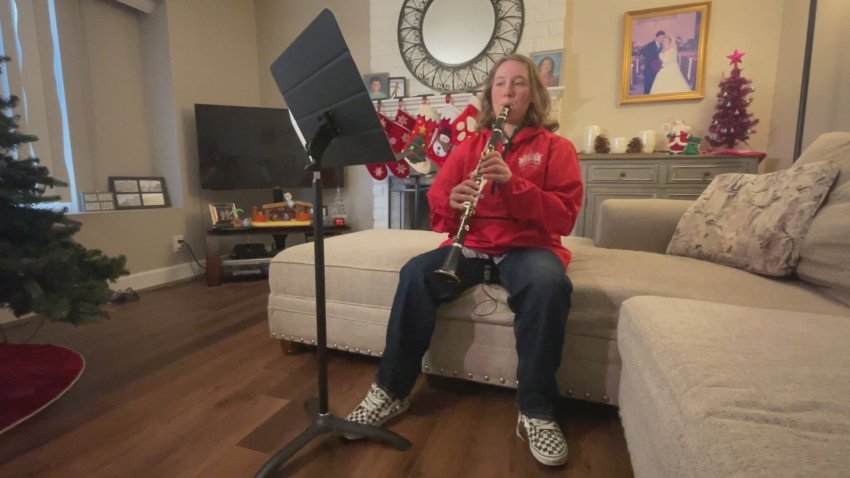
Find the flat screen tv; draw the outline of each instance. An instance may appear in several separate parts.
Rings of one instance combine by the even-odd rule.
[[[306,188],[312,185],[312,173],[304,168],[310,163],[308,157],[291,123],[288,110],[279,108],[254,107],[196,104],[195,111],[201,188],[207,190],[264,189]],[[339,168],[322,170],[322,187],[331,188],[343,186],[343,170]]]

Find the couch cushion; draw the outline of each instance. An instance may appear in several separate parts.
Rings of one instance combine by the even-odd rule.
[[[583,241],[576,241],[566,238],[563,243],[573,251],[573,258],[568,271],[574,286],[573,306],[568,323],[581,321],[583,331],[615,329],[620,305],[626,299],[640,295],[649,295],[721,302],[739,305],[850,316],[850,308],[821,294],[815,287],[802,281],[772,278],[717,264],[686,257],[644,252],[597,248]]]
[[[767,275],[780,277],[790,275],[798,263],[800,244],[814,215],[826,196],[838,173],[838,167],[834,162],[826,161],[795,166],[790,169],[764,175],[742,174],[725,174],[717,176],[697,200],[680,219],[667,250],[668,254],[681,255],[718,263]]]
[[[828,294],[850,306],[850,133],[833,132],[822,135],[805,150],[796,164],[806,164],[823,161],[833,161],[840,165],[841,171],[837,180],[820,211],[816,214],[801,245],[797,274],[804,280],[818,285],[824,293]]]
[[[623,361],[620,389],[620,412],[636,476],[741,477],[823,477],[844,476],[850,468],[850,359],[846,344],[850,342],[850,320],[845,317],[740,307],[696,301],[639,296],[624,302],[620,315],[618,344]]]

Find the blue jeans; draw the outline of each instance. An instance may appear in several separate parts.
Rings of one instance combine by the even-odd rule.
[[[552,419],[558,394],[555,373],[560,365],[565,326],[571,303],[572,285],[561,262],[555,254],[548,250],[527,248],[510,251],[497,266],[499,282],[508,292],[508,305],[515,314],[514,325],[518,363],[517,375],[518,381],[517,400],[520,410],[529,417]],[[403,398],[410,394],[420,370],[422,357],[428,348],[434,330],[437,307],[442,303],[457,297],[441,297],[441,289],[432,272],[441,267],[450,247],[443,247],[412,258],[402,269],[389,321],[384,352],[376,377],[376,383],[394,398]],[[485,268],[492,260],[460,258],[457,273],[461,281],[459,292],[483,282]]]

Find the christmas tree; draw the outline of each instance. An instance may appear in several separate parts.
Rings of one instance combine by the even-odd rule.
[[[113,295],[106,282],[127,273],[124,269],[125,258],[121,256],[114,258],[108,257],[98,250],[88,250],[73,240],[72,236],[80,229],[80,224],[65,216],[66,210],[59,211],[34,207],[40,203],[55,202],[59,197],[43,195],[47,188],[66,185],[50,176],[47,168],[39,164],[38,157],[24,157],[26,149],[21,146],[37,141],[37,137],[19,132],[18,116],[12,113],[18,102],[17,96],[0,97],[0,197],[0,306],[9,307],[17,317],[32,312],[50,320],[65,321],[77,324],[108,318],[108,314],[101,308]],[[0,74],[9,59],[0,56]]]
[[[739,64],[745,53],[736,50],[728,57],[733,68],[729,77],[724,77],[720,84],[720,90],[717,96],[716,110],[709,128],[708,142],[714,147],[734,148],[737,143],[742,141],[745,145],[750,135],[756,132],[753,128],[760,121],[754,118],[746,109],[753,99],[748,95],[755,91],[750,80],[741,75]]]

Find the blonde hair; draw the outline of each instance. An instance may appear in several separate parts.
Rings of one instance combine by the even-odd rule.
[[[512,54],[499,59],[491,69],[485,82],[483,97],[481,102],[482,106],[477,119],[479,129],[488,128],[492,125],[495,119],[491,97],[495,74],[498,68],[507,61],[516,61],[525,65],[530,83],[531,91],[530,103],[523,124],[527,126],[542,127],[551,131],[556,131],[560,124],[555,120],[549,118],[551,101],[548,91],[540,76],[536,66],[526,55]]]

